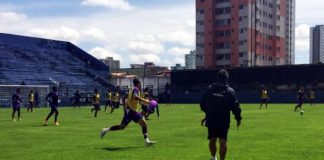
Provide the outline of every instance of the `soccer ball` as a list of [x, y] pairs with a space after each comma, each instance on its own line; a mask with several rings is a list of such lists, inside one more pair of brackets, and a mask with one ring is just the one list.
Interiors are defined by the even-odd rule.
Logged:
[[304, 113], [304, 111], [300, 111], [300, 115], [303, 115]]

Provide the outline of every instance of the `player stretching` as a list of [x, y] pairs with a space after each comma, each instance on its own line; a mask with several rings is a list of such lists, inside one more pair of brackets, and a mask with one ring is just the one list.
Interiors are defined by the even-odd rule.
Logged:
[[141, 98], [141, 91], [140, 93], [141, 88], [141, 84], [139, 79], [134, 77], [133, 82], [134, 87], [133, 89], [128, 95], [126, 104], [127, 106], [123, 119], [120, 125], [116, 125], [109, 128], [103, 128], [100, 134], [100, 138], [103, 138], [107, 132], [114, 131], [122, 130], [125, 129], [128, 124], [132, 121], [139, 124], [142, 128], [142, 132], [144, 137], [144, 143], [147, 145], [151, 145], [155, 143], [155, 141], [150, 141], [148, 137], [148, 133], [147, 124], [145, 120], [141, 114], [137, 112], [139, 105], [140, 102], [148, 103], [148, 101], [144, 99]]
[[228, 131], [230, 124], [230, 110], [234, 114], [237, 122], [237, 127], [239, 127], [241, 123], [241, 110], [237, 99], [235, 93], [233, 89], [227, 85], [229, 76], [227, 70], [220, 70], [217, 75], [218, 84], [212, 84], [205, 92], [202, 98], [200, 105], [202, 111], [205, 112], [205, 117], [201, 123], [203, 126], [206, 121], [206, 126], [208, 130], [209, 147], [212, 158], [212, 160], [216, 160], [216, 145], [217, 139], [219, 139], [220, 147], [219, 151], [220, 153], [220, 160], [225, 160], [227, 149], [227, 137]]
[[54, 125], [59, 126], [58, 120], [57, 119], [59, 114], [58, 110], [59, 98], [59, 94], [56, 87], [52, 87], [52, 92], [47, 95], [46, 97], [46, 101], [50, 104], [51, 110], [51, 111], [46, 118], [44, 124], [45, 126], [48, 125], [48, 121], [50, 117], [54, 114], [55, 118], [54, 119]]
[[106, 97], [105, 112], [107, 112], [107, 106], [110, 107], [112, 107], [112, 94], [111, 89], [108, 89], [108, 91]]
[[33, 109], [35, 100], [33, 91], [32, 89], [28, 95], [29, 103], [28, 109], [27, 107], [27, 112], [31, 111], [32, 113], [33, 111]]
[[15, 114], [17, 111], [18, 119], [18, 120], [22, 120], [20, 118], [21, 113], [20, 115], [20, 105], [22, 102], [21, 98], [19, 97], [20, 91], [19, 87], [18, 89], [17, 87], [16, 92], [17, 93], [13, 94], [12, 99], [12, 106], [13, 110], [12, 115], [12, 120], [13, 122], [17, 121], [15, 119]]
[[267, 108], [269, 97], [268, 92], [266, 88], [263, 88], [261, 92], [261, 102], [259, 110], [260, 109], [261, 109], [263, 104], [265, 104], [267, 110]]
[[296, 112], [298, 108], [301, 109], [305, 99], [306, 98], [304, 94], [304, 89], [302, 86], [298, 92], [297, 97], [297, 107], [296, 105], [295, 110]]
[[94, 90], [95, 93], [92, 100], [94, 106], [95, 107], [91, 109], [91, 112], [95, 111], [94, 117], [98, 117], [97, 116], [98, 111], [100, 111], [100, 95], [97, 89]]
[[77, 105], [79, 109], [80, 107], [80, 100], [81, 96], [79, 92], [79, 90], [77, 90], [74, 94], [74, 109], [75, 109]]

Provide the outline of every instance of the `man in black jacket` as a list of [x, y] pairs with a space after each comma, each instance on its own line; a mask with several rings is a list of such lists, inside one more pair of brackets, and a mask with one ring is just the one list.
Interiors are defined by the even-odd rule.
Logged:
[[226, 153], [227, 149], [227, 137], [228, 131], [230, 124], [230, 110], [234, 114], [237, 122], [237, 127], [239, 127], [241, 123], [241, 110], [238, 101], [236, 97], [235, 92], [232, 88], [227, 85], [229, 76], [227, 70], [220, 70], [217, 75], [218, 83], [212, 84], [205, 92], [202, 98], [200, 105], [202, 111], [205, 112], [205, 118], [203, 118], [201, 124], [204, 125], [204, 122], [208, 130], [209, 148], [212, 156], [212, 160], [217, 160], [216, 155], [216, 145], [217, 139], [219, 139], [220, 147], [219, 151], [220, 153], [220, 160], [225, 160]]

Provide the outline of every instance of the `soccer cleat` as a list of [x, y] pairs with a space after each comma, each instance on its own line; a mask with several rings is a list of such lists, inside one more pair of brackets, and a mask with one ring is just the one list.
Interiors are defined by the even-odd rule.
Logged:
[[19, 118], [18, 117], [18, 121], [21, 121], [23, 119]]
[[44, 126], [47, 126], [48, 124], [48, 122], [45, 118], [44, 122]]
[[57, 122], [54, 122], [55, 127], [56, 126], [57, 126], [61, 125]]
[[156, 141], [150, 141], [147, 137], [144, 141], [146, 146], [148, 146], [152, 145], [156, 143]]
[[103, 128], [101, 132], [100, 133], [100, 138], [103, 139], [105, 135], [109, 130], [109, 128]]
[[16, 118], [12, 119], [13, 122], [17, 121], [14, 119]]

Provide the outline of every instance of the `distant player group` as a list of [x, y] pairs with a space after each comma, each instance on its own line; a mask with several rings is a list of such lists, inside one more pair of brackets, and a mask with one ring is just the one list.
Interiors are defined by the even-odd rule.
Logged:
[[[308, 100], [311, 106], [315, 105], [315, 93], [314, 91], [310, 89], [308, 94], [308, 98], [306, 95], [304, 87], [300, 87], [297, 94], [297, 105], [296, 105], [294, 110], [296, 113], [298, 109], [303, 112], [302, 109], [302, 105], [306, 102], [304, 101]], [[261, 99], [260, 108], [258, 109], [262, 109], [262, 105], [264, 104], [267, 110], [269, 99], [269, 94], [268, 90], [264, 87], [261, 92]]]
[[[229, 75], [226, 70], [222, 70], [217, 73], [218, 83], [212, 84], [204, 93], [200, 104], [201, 110], [205, 113], [205, 117], [201, 121], [201, 125], [205, 125], [208, 129], [209, 149], [213, 160], [217, 160], [216, 151], [216, 142], [219, 141], [220, 147], [219, 149], [220, 159], [225, 160], [227, 149], [227, 137], [230, 124], [230, 111], [234, 114], [237, 126], [238, 128], [241, 124], [241, 109], [234, 91], [228, 84]], [[99, 134], [100, 138], [104, 138], [107, 133], [125, 129], [132, 120], [141, 127], [145, 145], [151, 145], [156, 142], [150, 140], [148, 134], [148, 125], [146, 121], [150, 117], [148, 116], [156, 111], [159, 118], [159, 109], [158, 104], [151, 96], [149, 88], [144, 88], [144, 93], [142, 93], [141, 83], [138, 78], [133, 78], [133, 88], [121, 96], [119, 87], [113, 92], [109, 89], [106, 95], [105, 112], [108, 112], [108, 107], [111, 108], [110, 113], [114, 113], [114, 109], [119, 108], [121, 100], [123, 105], [124, 114], [120, 124], [115, 125], [105, 128], [103, 128]], [[59, 110], [58, 112], [59, 99], [59, 95], [56, 87], [52, 87], [52, 92], [46, 96], [46, 100], [49, 104], [51, 110], [45, 119], [44, 125], [48, 125], [48, 121], [51, 116], [54, 115], [54, 125], [59, 125], [58, 120]], [[297, 104], [294, 110], [301, 109], [304, 102], [307, 99], [314, 105], [315, 97], [315, 92], [311, 90], [308, 98], [306, 98], [304, 88], [302, 87], [298, 90], [297, 97]], [[18, 120], [20, 120], [20, 104], [22, 101], [19, 95], [21, 89], [17, 89], [15, 94], [12, 97], [12, 103], [13, 109], [12, 116], [12, 120], [15, 121], [15, 113], [18, 113]], [[94, 117], [97, 117], [98, 112], [101, 110], [100, 105], [100, 93], [96, 88], [91, 101], [93, 105], [90, 112], [94, 112]], [[261, 97], [260, 110], [264, 104], [267, 110], [268, 107], [269, 97], [269, 91], [264, 87], [261, 92]], [[27, 111], [33, 111], [33, 107], [38, 96], [34, 95], [33, 91], [30, 91], [29, 98], [29, 106]], [[74, 108], [80, 107], [80, 100], [81, 96], [78, 90], [74, 95]], [[141, 107], [141, 112], [139, 111]]]

